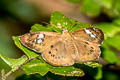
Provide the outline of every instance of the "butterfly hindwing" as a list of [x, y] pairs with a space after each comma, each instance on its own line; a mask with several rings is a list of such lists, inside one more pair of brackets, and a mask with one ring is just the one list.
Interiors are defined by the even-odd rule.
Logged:
[[69, 54], [68, 50], [64, 43], [61, 41], [56, 41], [54, 44], [44, 51], [43, 50], [42, 56], [45, 61], [55, 66], [69, 66], [74, 64], [74, 60], [72, 59], [71, 54]]
[[95, 60], [99, 58], [101, 51], [100, 53], [100, 49], [97, 45], [87, 41], [75, 40], [76, 45], [77, 49], [77, 53], [75, 54], [79, 54], [78, 55], [75, 60], [77, 62], [85, 62]]

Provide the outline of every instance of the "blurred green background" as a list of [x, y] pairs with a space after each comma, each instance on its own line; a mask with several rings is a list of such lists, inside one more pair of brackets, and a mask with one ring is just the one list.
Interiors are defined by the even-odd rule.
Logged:
[[[37, 23], [45, 25], [47, 23], [49, 23], [50, 17], [50, 16], [54, 11], [58, 11], [62, 13], [66, 16], [70, 18], [74, 19], [80, 22], [91, 24], [95, 24], [93, 25], [104, 27], [109, 35], [105, 35], [108, 37], [101, 48], [102, 52], [102, 59], [99, 61], [103, 64], [102, 73], [102, 77], [99, 79], [106, 80], [120, 80], [120, 76], [119, 78], [120, 72], [120, 24], [120, 0], [0, 0], [0, 53], [6, 56], [13, 58], [18, 58], [24, 53], [15, 46], [13, 40], [12, 41], [12, 36], [14, 36], [21, 35], [30, 31], [31, 26]], [[55, 80], [57, 79], [62, 80], [60, 79], [67, 80], [78, 80], [82, 79], [83, 80], [88, 79], [86, 80], [91, 80], [95, 79], [91, 75], [87, 74], [83, 77], [64, 77], [56, 75], [49, 73], [45, 76], [41, 78], [41, 76], [39, 75], [32, 75], [26, 76], [28, 75], [22, 75], [25, 73], [21, 70], [19, 70], [9, 76], [8, 80], [21, 80], [19, 79], [26, 80], [46, 80], [44, 79], [51, 80]], [[0, 72], [3, 68], [7, 71], [6, 72], [10, 70], [9, 66], [0, 59]]]

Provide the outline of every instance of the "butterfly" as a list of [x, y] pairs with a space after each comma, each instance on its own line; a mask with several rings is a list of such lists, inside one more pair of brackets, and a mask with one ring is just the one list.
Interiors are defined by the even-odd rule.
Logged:
[[19, 36], [19, 39], [22, 44], [26, 47], [38, 53], [41, 53], [42, 58], [47, 62], [52, 65], [55, 66], [69, 66], [74, 64], [75, 63], [91, 61], [98, 59], [101, 53], [99, 46], [103, 43], [104, 39], [104, 35], [102, 31], [98, 28], [90, 27], [92, 28], [83, 28], [69, 33], [67, 29], [63, 29], [62, 34], [55, 32], [36, 32], [27, 33], [23, 35]]

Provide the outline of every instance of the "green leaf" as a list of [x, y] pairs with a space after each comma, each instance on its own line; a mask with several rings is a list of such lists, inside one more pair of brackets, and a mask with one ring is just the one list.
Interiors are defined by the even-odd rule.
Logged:
[[119, 80], [120, 79], [120, 75], [117, 73], [111, 70], [105, 70], [103, 74], [103, 79], [101, 80]]
[[115, 1], [115, 5], [114, 6], [116, 10], [118, 10], [119, 13], [120, 11], [120, 0], [116, 0], [118, 1]]
[[40, 59], [41, 60], [34, 60], [28, 63], [21, 68], [28, 74], [31, 74], [38, 73], [43, 76], [44, 75], [49, 71], [53, 72], [52, 73], [66, 76], [83, 76], [84, 74], [84, 72], [80, 69], [76, 68], [72, 66], [66, 67], [56, 67], [49, 64]]
[[85, 62], [87, 63], [83, 63], [86, 65], [93, 68], [99, 67], [103, 67], [102, 66], [100, 63], [94, 62]]
[[65, 16], [62, 14], [58, 12], [54, 12], [51, 16], [50, 24], [55, 27], [61, 29], [62, 32], [62, 29], [68, 29], [68, 32], [70, 30], [75, 23], [75, 21], [71, 19], [69, 19]]
[[74, 24], [73, 27], [68, 31], [71, 32], [72, 32], [81, 28], [92, 27], [90, 24], [80, 23], [82, 22], [76, 22], [75, 26]]
[[91, 17], [95, 17], [100, 16], [100, 13], [106, 14], [108, 16], [112, 18], [116, 18], [120, 17], [120, 0], [67, 0], [68, 2], [75, 3], [80, 3], [83, 5], [81, 6], [80, 4], [81, 8], [80, 7], [81, 11]]
[[108, 42], [104, 42], [103, 47], [103, 51], [102, 56], [107, 62], [112, 64], [117, 62], [119, 59], [115, 52], [114, 51], [110, 49], [110, 48], [106, 43]]
[[34, 52], [25, 47], [20, 43], [18, 35], [17, 37], [13, 36], [13, 38], [15, 45], [23, 51], [29, 58], [33, 58], [39, 56]]
[[108, 3], [109, 1], [111, 5], [109, 6], [111, 7], [106, 7], [105, 5], [107, 4], [104, 4], [105, 8], [104, 9], [104, 13], [106, 13], [109, 17], [114, 18], [119, 18], [120, 16], [120, 0], [115, 0], [117, 1], [112, 0], [108, 0]]
[[19, 76], [14, 80], [48, 80], [48, 77], [46, 76], [42, 76], [38, 74], [34, 74], [28, 75], [24, 74]]
[[[115, 50], [115, 49], [120, 50], [120, 46], [119, 48], [120, 44], [119, 42], [120, 40], [120, 35], [116, 35], [113, 37], [107, 38], [104, 43], [103, 46], [104, 49], [102, 55], [105, 60], [110, 63], [114, 63], [118, 62], [119, 58], [118, 59], [117, 52], [116, 54], [114, 50]], [[113, 50], [112, 48], [116, 48]], [[111, 49], [110, 47], [111, 47], [112, 47]], [[111, 58], [112, 58], [112, 59], [111, 60]]]
[[95, 75], [94, 74], [94, 79], [97, 80], [103, 79], [102, 78], [103, 76], [102, 75], [103, 71], [102, 73], [102, 68], [100, 67], [98, 67], [96, 71], [97, 71]]
[[36, 24], [32, 26], [30, 32], [34, 32], [45, 31], [49, 31], [47, 32], [52, 31], [52, 28], [51, 27], [47, 27], [40, 24]]
[[43, 76], [44, 75], [49, 71], [49, 68], [47, 67], [45, 62], [43, 60], [43, 62], [40, 60], [33, 60], [28, 63], [22, 66], [22, 68], [25, 72], [27, 74], [33, 74], [38, 73]]
[[102, 77], [102, 67], [100, 67], [102, 66], [93, 68], [89, 66], [82, 66], [82, 69], [84, 69], [85, 73], [88, 73], [86, 74], [92, 77], [96, 80], [100, 80]]
[[81, 11], [85, 13], [86, 14], [91, 17], [95, 17], [99, 15], [101, 10], [101, 6], [94, 0], [84, 0], [83, 4], [81, 8]]
[[56, 31], [54, 32], [62, 33], [62, 30], [54, 26], [50, 25], [44, 26], [40, 24], [36, 24], [32, 26], [30, 32], [35, 32], [44, 31], [51, 32]]
[[113, 17], [111, 18], [116, 17], [120, 17], [120, 0], [115, 0], [117, 1], [113, 0], [93, 0], [97, 2], [96, 3], [102, 7], [102, 11], [110, 17]]
[[108, 45], [113, 47], [117, 49], [118, 50], [120, 50], [120, 35], [115, 35], [115, 36], [106, 40], [106, 41]]
[[114, 20], [113, 23], [120, 26], [120, 19], [118, 18]]
[[64, 67], [56, 67], [50, 66], [48, 67], [52, 70], [50, 70], [52, 73], [61, 75], [66, 76], [84, 76], [84, 74], [83, 70], [82, 70], [78, 68], [72, 67], [74, 66]]
[[5, 56], [4, 57], [1, 53], [0, 55], [1, 59], [11, 67], [12, 69], [16, 70], [17, 69], [19, 65], [23, 64], [27, 59], [27, 55], [26, 57], [25, 55], [20, 58], [16, 59], [9, 58]]
[[114, 0], [95, 0], [98, 4], [108, 9], [111, 9], [113, 6]]

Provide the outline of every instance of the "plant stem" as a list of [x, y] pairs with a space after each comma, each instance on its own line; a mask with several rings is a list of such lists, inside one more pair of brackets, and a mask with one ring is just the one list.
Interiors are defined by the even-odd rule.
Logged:
[[[1, 73], [2, 73], [2, 80], [5, 80], [11, 73], [14, 72], [15, 70], [12, 69], [9, 72], [5, 74], [5, 71], [3, 69]], [[17, 69], [16, 69], [17, 70]]]
[[15, 68], [17, 69], [12, 69], [7, 73], [5, 74], [4, 68], [1, 72], [2, 76], [2, 80], [6, 80], [7, 77], [13, 72], [19, 69], [20, 67], [21, 69], [21, 65], [22, 66], [33, 60], [37, 59], [41, 56], [39, 54], [39, 56], [29, 59], [25, 62], [22, 64], [20, 64], [20, 65]]

